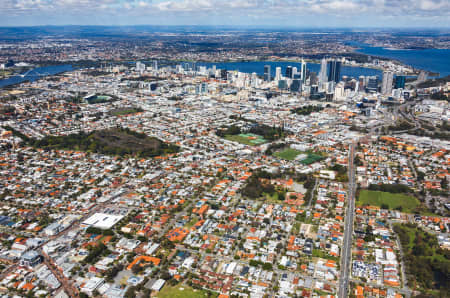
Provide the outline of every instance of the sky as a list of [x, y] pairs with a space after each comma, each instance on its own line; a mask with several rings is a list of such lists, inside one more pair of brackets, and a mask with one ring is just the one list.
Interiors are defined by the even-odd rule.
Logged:
[[435, 27], [446, 28], [450, 27], [450, 0], [0, 0], [0, 26], [73, 25], [220, 25], [246, 26], [317, 27]]

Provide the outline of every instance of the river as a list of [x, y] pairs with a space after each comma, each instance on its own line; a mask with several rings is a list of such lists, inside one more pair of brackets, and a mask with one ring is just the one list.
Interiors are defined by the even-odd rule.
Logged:
[[64, 72], [73, 70], [72, 65], [64, 64], [66, 65], [59, 65], [40, 67], [34, 69], [21, 74], [22, 75], [17, 75], [6, 79], [0, 80], [0, 88], [28, 81], [32, 82], [41, 78], [49, 75], [53, 75]]
[[450, 75], [450, 49], [418, 49], [420, 50], [412, 49], [411, 50], [405, 49], [389, 49], [381, 47], [373, 47], [369, 45], [361, 43], [351, 42], [350, 45], [356, 46], [359, 48], [355, 52], [376, 56], [384, 57], [394, 59], [418, 69], [439, 73], [440, 78], [449, 75]]
[[[215, 64], [218, 69], [237, 70], [244, 73], [251, 73], [255, 72], [259, 75], [263, 75], [264, 71], [264, 65], [271, 65], [271, 73], [272, 77], [275, 77], [275, 71], [276, 67], [281, 67], [283, 77], [285, 75], [285, 71], [287, 66], [297, 67], [297, 70], [300, 71], [301, 63], [297, 62], [289, 62], [267, 61], [251, 61], [249, 62], [225, 62], [211, 63], [199, 62], [195, 64], [198, 66], [204, 66], [211, 67]], [[379, 76], [380, 79], [383, 73], [379, 70], [370, 68], [359, 67], [343, 66], [341, 68], [341, 76], [345, 76], [357, 78], [360, 76]], [[318, 74], [320, 70], [320, 64], [314, 63], [307, 63], [307, 69]]]

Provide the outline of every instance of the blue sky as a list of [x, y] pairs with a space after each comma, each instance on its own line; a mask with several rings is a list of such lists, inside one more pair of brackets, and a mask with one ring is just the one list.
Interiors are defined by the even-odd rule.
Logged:
[[159, 25], [235, 25], [309, 27], [450, 27], [450, 0], [0, 0], [0, 26], [61, 25], [140, 25], [144, 24]]

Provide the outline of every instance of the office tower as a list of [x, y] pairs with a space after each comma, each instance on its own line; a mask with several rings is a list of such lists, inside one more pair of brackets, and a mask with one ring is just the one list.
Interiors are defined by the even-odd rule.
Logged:
[[321, 66], [318, 79], [319, 81], [319, 83], [325, 83], [327, 80], [327, 61], [324, 57], [321, 61]]
[[294, 79], [291, 84], [290, 87], [290, 91], [294, 92], [298, 92], [301, 91], [302, 85], [302, 83], [300, 79]]
[[359, 82], [358, 83], [359, 87], [358, 90], [363, 90], [365, 86], [365, 78], [364, 76], [360, 76], [359, 78]]
[[336, 83], [334, 81], [330, 81], [326, 83], [326, 90], [325, 88], [326, 93], [328, 93], [332, 94], [334, 91]]
[[[309, 76], [309, 84], [312, 85], [316, 85], [318, 82], [318, 78], [316, 73], [315, 72], [311, 72]], [[306, 85], [306, 82], [305, 83]]]
[[281, 67], [276, 67], [275, 80], [281, 80], [282, 77], [281, 72]]
[[298, 71], [297, 67], [293, 67], [292, 69], [293, 75], [292, 73], [292, 78], [295, 78], [298, 73]]
[[332, 81], [336, 82], [336, 83], [340, 81], [341, 62], [334, 59], [328, 62], [328, 81]]
[[202, 82], [202, 83], [196, 86], [196, 93], [199, 94], [203, 94], [208, 92], [208, 84], [206, 82]]
[[307, 75], [306, 72], [306, 63], [302, 58], [301, 66], [300, 75], [300, 79], [301, 79], [303, 84], [305, 84]]
[[221, 77], [223, 80], [227, 80], [227, 71], [228, 70], [224, 69], [219, 70], [221, 71]]
[[265, 65], [264, 68], [264, 81], [268, 82], [271, 81], [271, 66], [269, 65]]
[[403, 89], [405, 88], [405, 84], [406, 78], [404, 75], [397, 75], [395, 81], [395, 89]]
[[259, 86], [258, 82], [258, 78], [256, 72], [253, 72], [251, 76], [251, 86], [255, 88]]
[[140, 72], [144, 72], [145, 70], [145, 64], [140, 62], [139, 60], [137, 63], [136, 61], [136, 71]]
[[159, 61], [155, 60], [153, 62], [153, 70], [158, 70], [158, 62]]
[[293, 71], [292, 66], [287, 66], [285, 74], [286, 78], [292, 78], [293, 76]]
[[393, 72], [389, 71], [384, 71], [383, 74], [382, 82], [381, 93], [385, 95], [390, 95], [392, 94], [393, 76]]
[[344, 84], [340, 83], [336, 85], [334, 91], [334, 100], [340, 100], [345, 99], [345, 88]]
[[368, 92], [377, 92], [378, 90], [378, 77], [376, 76], [372, 76], [368, 78], [367, 87]]
[[278, 80], [278, 89], [282, 90], [287, 89], [287, 81], [285, 80]]

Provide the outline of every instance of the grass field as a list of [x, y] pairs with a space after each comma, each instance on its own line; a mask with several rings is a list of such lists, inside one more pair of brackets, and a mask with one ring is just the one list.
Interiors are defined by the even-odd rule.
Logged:
[[282, 204], [283, 202], [284, 201], [279, 199], [279, 194], [280, 193], [276, 192], [271, 195], [267, 193], [263, 193], [263, 197], [264, 197], [266, 203], [278, 204]]
[[322, 160], [323, 158], [322, 156], [317, 154], [308, 152], [304, 152], [289, 148], [284, 149], [284, 150], [277, 152], [274, 153], [275, 156], [286, 160], [295, 160], [299, 154], [307, 154], [307, 158], [301, 160], [300, 162], [305, 165], [309, 165], [315, 162]]
[[142, 109], [134, 108], [119, 108], [111, 111], [111, 115], [116, 116], [128, 115], [135, 114], [139, 112], [142, 112]]
[[319, 155], [311, 153], [308, 153], [308, 157], [305, 159], [301, 160], [301, 163], [305, 165], [309, 165], [315, 162], [319, 161], [323, 159], [323, 157]]
[[198, 221], [199, 220], [195, 217], [191, 219], [185, 226], [185, 228], [189, 228], [188, 229], [194, 226]]
[[[208, 297], [208, 293], [206, 291], [202, 290], [196, 290], [186, 285], [180, 284], [172, 287], [166, 284], [163, 288], [155, 297], [162, 298], [199, 298]], [[214, 295], [210, 297], [217, 297], [217, 295]]]
[[254, 134], [240, 134], [238, 135], [227, 135], [226, 134], [225, 139], [247, 145], [252, 146], [263, 144], [267, 142], [264, 138], [258, 135]]
[[357, 205], [367, 205], [377, 206], [381, 207], [381, 205], [385, 204], [391, 209], [395, 209], [401, 206], [403, 211], [401, 212], [414, 213], [414, 209], [420, 205], [420, 202], [414, 197], [403, 194], [397, 194], [385, 192], [377, 191], [361, 190], [360, 194], [357, 201]]
[[294, 149], [288, 148], [287, 148], [282, 151], [278, 152], [275, 152], [274, 155], [282, 159], [289, 160], [294, 160], [298, 155], [302, 153], [303, 152]]

